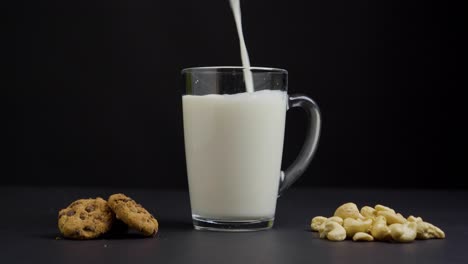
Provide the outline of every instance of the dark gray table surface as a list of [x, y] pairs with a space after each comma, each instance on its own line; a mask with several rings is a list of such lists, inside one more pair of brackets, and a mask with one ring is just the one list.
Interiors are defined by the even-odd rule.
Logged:
[[[221, 263], [402, 263], [468, 263], [468, 190], [380, 190], [358, 189], [291, 189], [278, 200], [275, 224], [273, 230], [244, 233], [232, 233], [196, 231], [192, 228], [188, 192], [139, 189], [80, 188], [1, 186], [0, 199], [3, 204], [0, 220], [0, 263]], [[390, 206], [405, 215], [414, 214], [440, 227], [446, 232], [447, 238], [443, 240], [416, 241], [409, 244], [374, 242], [332, 242], [320, 239], [317, 233], [310, 232], [309, 224], [312, 217], [318, 215], [331, 216], [337, 206], [350, 200], [361, 206], [379, 203]], [[152, 212], [160, 222], [160, 231], [155, 238], [143, 238], [133, 232], [89, 241], [78, 241], [58, 239], [57, 212], [75, 199], [100, 196], [106, 198], [114, 192], [123, 192], [135, 199]]]

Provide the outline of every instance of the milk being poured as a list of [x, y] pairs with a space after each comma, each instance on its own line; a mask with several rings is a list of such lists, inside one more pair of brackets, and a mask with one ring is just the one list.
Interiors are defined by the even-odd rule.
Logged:
[[244, 68], [244, 74], [246, 89], [249, 93], [254, 92], [254, 89], [252, 73], [250, 69], [250, 62], [249, 57], [244, 39], [242, 27], [242, 23], [240, 5], [240, 0], [230, 0], [231, 7], [234, 17], [238, 34], [240, 45], [242, 65]]

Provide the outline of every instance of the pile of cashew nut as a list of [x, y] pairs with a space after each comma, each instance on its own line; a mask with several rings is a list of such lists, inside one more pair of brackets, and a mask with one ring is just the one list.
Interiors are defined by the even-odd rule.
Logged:
[[345, 203], [336, 209], [334, 216], [330, 217], [317, 216], [312, 219], [311, 224], [311, 230], [319, 232], [321, 238], [333, 241], [342, 241], [348, 238], [354, 241], [382, 241], [411, 242], [417, 239], [445, 238], [445, 233], [439, 228], [425, 221], [420, 217], [410, 216], [406, 218], [401, 214], [390, 208], [379, 204], [374, 207], [364, 206], [360, 211], [355, 203]]

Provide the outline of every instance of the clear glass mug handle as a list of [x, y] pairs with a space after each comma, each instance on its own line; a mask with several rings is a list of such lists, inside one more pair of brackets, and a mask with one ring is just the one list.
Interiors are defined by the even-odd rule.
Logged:
[[306, 111], [308, 121], [307, 132], [305, 137], [305, 141], [300, 152], [295, 160], [285, 171], [281, 173], [278, 196], [281, 196], [285, 190], [289, 188], [305, 171], [310, 163], [314, 155], [317, 148], [321, 127], [321, 117], [319, 109], [316, 103], [310, 98], [305, 95], [299, 94], [294, 94], [289, 96], [288, 103], [288, 108], [299, 107]]

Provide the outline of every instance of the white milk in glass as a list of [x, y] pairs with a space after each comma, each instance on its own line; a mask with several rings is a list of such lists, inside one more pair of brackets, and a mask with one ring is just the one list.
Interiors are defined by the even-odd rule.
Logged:
[[286, 92], [282, 91], [263, 90], [251, 93], [243, 93], [231, 95], [211, 95], [197, 96], [187, 95], [183, 96], [183, 109], [185, 145], [192, 214], [198, 216], [214, 219], [244, 220], [248, 219], [273, 218], [277, 199], [283, 146], [287, 100]]

